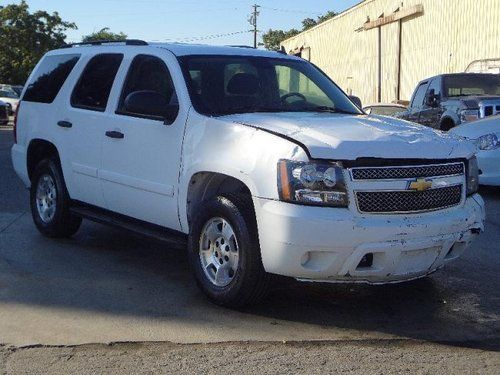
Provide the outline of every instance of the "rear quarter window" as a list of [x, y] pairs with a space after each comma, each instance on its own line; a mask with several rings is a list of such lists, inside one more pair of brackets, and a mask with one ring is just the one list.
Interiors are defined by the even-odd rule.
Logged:
[[56, 97], [65, 81], [80, 58], [80, 54], [70, 54], [66, 55], [58, 55], [46, 56], [36, 70], [28, 85], [25, 93], [22, 99], [24, 101], [44, 103], [52, 103]]

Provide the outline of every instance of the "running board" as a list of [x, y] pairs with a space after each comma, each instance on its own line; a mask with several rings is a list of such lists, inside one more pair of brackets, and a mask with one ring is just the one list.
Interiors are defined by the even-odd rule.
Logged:
[[75, 215], [98, 223], [120, 228], [139, 234], [153, 238], [177, 247], [185, 247], [187, 244], [187, 235], [183, 233], [153, 224], [152, 224], [96, 207], [77, 202], [73, 202], [70, 211]]

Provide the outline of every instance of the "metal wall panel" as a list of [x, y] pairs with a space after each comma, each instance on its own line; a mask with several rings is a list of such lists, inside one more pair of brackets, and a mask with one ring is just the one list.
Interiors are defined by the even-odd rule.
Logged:
[[[423, 4], [423, 14], [412, 16], [402, 20], [401, 47], [401, 73], [400, 98], [409, 100], [417, 83], [421, 80], [440, 73], [463, 72], [469, 64], [476, 60], [500, 58], [500, 0], [366, 0], [334, 18], [281, 43], [288, 52], [302, 48], [309, 48], [310, 60], [321, 68], [346, 91], [360, 97], [364, 104], [377, 102], [378, 72], [378, 29], [363, 30], [363, 26], [367, 19], [374, 22], [380, 15], [388, 16], [401, 6], [405, 9], [419, 4]], [[381, 88], [381, 101], [388, 102], [395, 100], [397, 93], [398, 39], [398, 21], [381, 26], [382, 83]]]

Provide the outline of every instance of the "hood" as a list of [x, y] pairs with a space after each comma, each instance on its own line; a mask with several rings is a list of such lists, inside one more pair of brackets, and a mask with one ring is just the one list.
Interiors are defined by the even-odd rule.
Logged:
[[489, 96], [481, 95], [471, 95], [469, 96], [454, 97], [448, 99], [453, 100], [461, 102], [463, 102], [466, 107], [469, 108], [473, 109], [478, 108], [480, 102], [487, 101], [492, 101], [496, 102], [500, 101], [500, 96], [496, 95], [487, 95]]
[[476, 139], [484, 135], [495, 133], [496, 134], [500, 134], [500, 115], [489, 117], [479, 120], [463, 124], [453, 128], [448, 132], [455, 134], [459, 136], [471, 139]]
[[475, 150], [468, 142], [460, 140], [456, 137], [419, 125], [410, 122], [382, 116], [366, 115], [350, 115], [327, 113], [302, 113], [254, 113], [223, 116], [224, 119], [237, 123], [258, 128], [290, 138], [304, 145], [312, 158], [324, 159], [353, 160], [364, 157], [379, 158], [390, 158], [445, 159], [470, 157]]

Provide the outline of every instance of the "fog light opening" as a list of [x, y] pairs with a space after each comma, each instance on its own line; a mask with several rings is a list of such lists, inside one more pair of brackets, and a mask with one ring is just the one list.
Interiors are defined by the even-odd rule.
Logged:
[[362, 258], [357, 267], [357, 269], [368, 268], [372, 267], [373, 263], [373, 253], [366, 253]]

